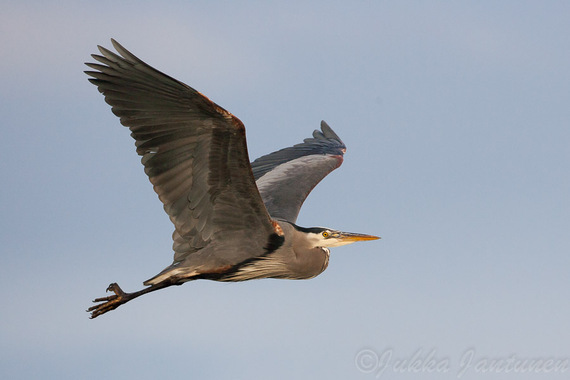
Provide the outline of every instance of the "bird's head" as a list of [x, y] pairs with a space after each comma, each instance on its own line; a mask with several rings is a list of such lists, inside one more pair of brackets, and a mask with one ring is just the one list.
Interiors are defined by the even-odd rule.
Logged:
[[328, 247], [326, 248], [336, 247], [353, 243], [359, 241], [375, 240], [380, 239], [380, 237], [365, 234], [345, 232], [323, 227], [315, 227], [311, 228], [303, 228], [301, 232], [305, 233], [308, 240], [312, 246], [317, 247]]

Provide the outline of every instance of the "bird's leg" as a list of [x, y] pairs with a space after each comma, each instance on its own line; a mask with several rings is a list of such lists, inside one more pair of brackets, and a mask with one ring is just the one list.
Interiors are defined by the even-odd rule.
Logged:
[[113, 310], [135, 298], [147, 293], [173, 285], [175, 284], [171, 282], [162, 282], [135, 292], [129, 293], [124, 292], [117, 283], [110, 284], [106, 290], [107, 292], [111, 291], [115, 293], [114, 295], [94, 299], [93, 303], [100, 303], [91, 307], [86, 310], [87, 312], [91, 312], [91, 319], [95, 318], [109, 311]]

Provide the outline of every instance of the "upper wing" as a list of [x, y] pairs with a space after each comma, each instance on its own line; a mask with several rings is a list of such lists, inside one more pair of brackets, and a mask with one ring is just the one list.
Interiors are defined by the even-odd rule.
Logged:
[[293, 223], [296, 221], [299, 211], [304, 201], [312, 189], [328, 174], [342, 164], [346, 146], [326, 122], [321, 121], [321, 131], [315, 130], [312, 138], [308, 138], [301, 143], [258, 158], [251, 164], [256, 183], [269, 214], [274, 218], [284, 219]]
[[[147, 174], [175, 227], [174, 238], [175, 261], [179, 261], [207, 245], [210, 241], [215, 241], [220, 257], [216, 257], [216, 250], [209, 252], [210, 261], [204, 265], [203, 271], [218, 270], [221, 266], [234, 265], [251, 257], [263, 254], [268, 243], [267, 239], [274, 233], [272, 222], [257, 189], [251, 169], [247, 151], [244, 126], [240, 120], [192, 88], [150, 67], [113, 40], [112, 44], [121, 56], [99, 46], [102, 55], [91, 55], [101, 64], [87, 63], [94, 71], [86, 71], [112, 108], [113, 113], [119, 117], [122, 124], [130, 129]], [[236, 241], [248, 248], [241, 250]]]

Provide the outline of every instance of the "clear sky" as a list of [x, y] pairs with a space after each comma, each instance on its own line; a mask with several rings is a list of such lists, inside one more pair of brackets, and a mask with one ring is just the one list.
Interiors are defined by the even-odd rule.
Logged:
[[[306, 1], [302, 2], [117, 1], [3, 2], [0, 20], [1, 197], [0, 264], [0, 377], [4, 379], [56, 378], [61, 379], [129, 378], [308, 379], [425, 379], [482, 378], [483, 359], [570, 359], [570, 42], [569, 3], [561, 1], [470, 1]], [[250, 159], [303, 140], [325, 119], [348, 146], [344, 164], [316, 188], [303, 207], [297, 223], [379, 235], [382, 240], [332, 249], [329, 268], [317, 278], [305, 281], [261, 280], [233, 285], [199, 281], [147, 295], [93, 321], [84, 310], [114, 281], [130, 292], [171, 262], [171, 225], [142, 169], [132, 139], [82, 71], [99, 44], [109, 47], [111, 36], [154, 67], [196, 88], [241, 119], [247, 127]], [[570, 362], [565, 372], [504, 374], [492, 369], [485, 378], [560, 379], [569, 377]], [[413, 360], [414, 355], [427, 362], [430, 355], [443, 366], [438, 370], [416, 372], [395, 360]]]

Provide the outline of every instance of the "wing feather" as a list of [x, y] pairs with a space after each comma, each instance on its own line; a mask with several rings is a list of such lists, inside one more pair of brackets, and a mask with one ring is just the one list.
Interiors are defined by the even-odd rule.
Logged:
[[327, 175], [342, 164], [346, 147], [342, 141], [326, 122], [321, 121], [321, 131], [315, 130], [312, 138], [308, 138], [301, 143], [258, 158], [252, 164], [252, 168], [260, 194], [269, 213], [273, 218], [286, 220], [294, 223], [302, 205], [311, 190]]
[[[92, 83], [96, 85], [123, 125], [129, 128], [147, 175], [175, 227], [173, 235], [174, 262], [189, 261], [203, 273], [215, 272], [225, 265], [233, 265], [264, 253], [267, 240], [274, 232], [270, 217], [257, 190], [248, 157], [244, 127], [240, 120], [192, 88], [150, 67], [113, 40], [113, 45], [118, 54], [99, 46], [101, 54], [92, 56], [98, 63], [87, 63], [93, 71], [86, 71]], [[205, 246], [210, 246], [204, 257], [191, 257], [200, 253]]]

